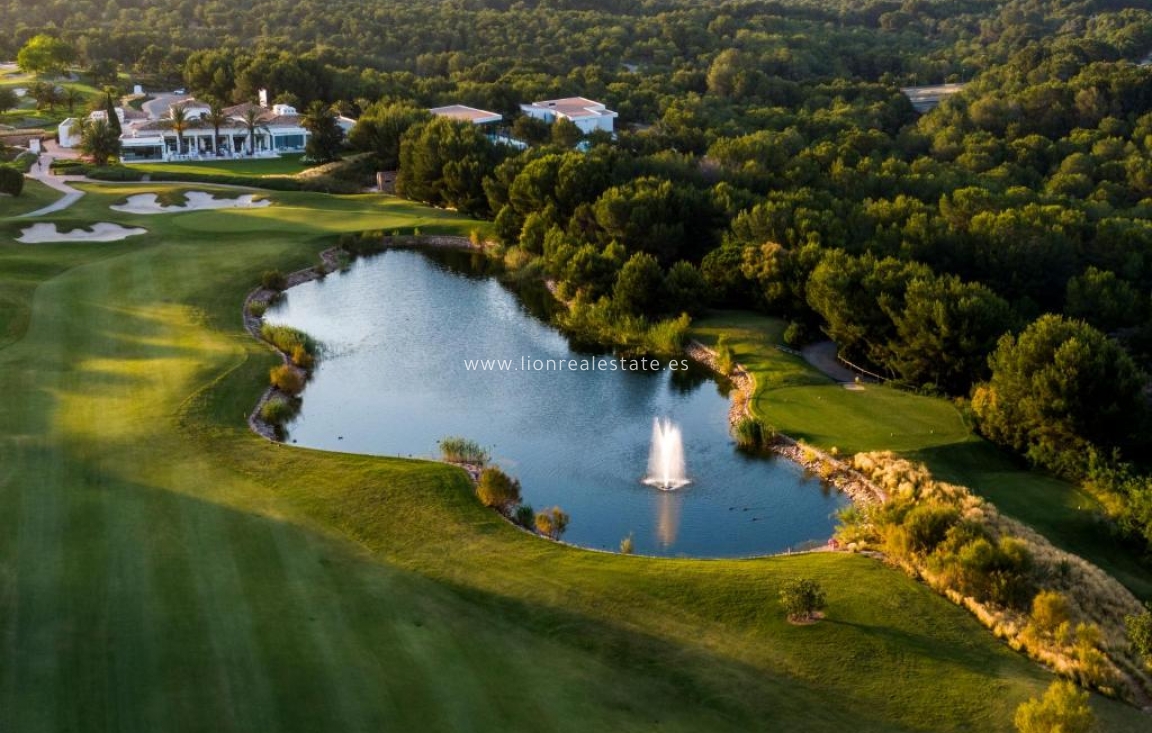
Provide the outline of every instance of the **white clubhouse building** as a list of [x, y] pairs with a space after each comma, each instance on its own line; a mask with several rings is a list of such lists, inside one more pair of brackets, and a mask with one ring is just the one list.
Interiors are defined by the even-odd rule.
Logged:
[[[163, 95], [143, 103], [141, 111], [119, 107], [116, 112], [121, 124], [122, 161], [126, 163], [150, 161], [197, 160], [209, 158], [274, 157], [282, 153], [303, 152], [309, 133], [302, 125], [299, 113], [290, 105], [279, 104], [268, 106], [246, 103], [223, 109], [227, 119], [219, 125], [218, 133], [207, 119], [210, 109], [207, 104], [192, 97], [179, 95]], [[80, 143], [81, 124], [76, 118], [70, 118], [59, 124], [60, 147], [70, 148]], [[174, 128], [173, 110], [184, 109], [185, 125], [179, 136]], [[106, 114], [103, 110], [89, 114], [89, 119], [103, 119]], [[249, 111], [255, 112], [255, 124], [250, 127], [247, 121]]]
[[607, 109], [604, 104], [582, 97], [570, 97], [561, 99], [547, 100], [519, 105], [524, 114], [552, 123], [560, 119], [566, 119], [572, 122], [585, 134], [600, 130], [612, 133], [614, 128], [614, 119], [618, 116], [617, 112]]

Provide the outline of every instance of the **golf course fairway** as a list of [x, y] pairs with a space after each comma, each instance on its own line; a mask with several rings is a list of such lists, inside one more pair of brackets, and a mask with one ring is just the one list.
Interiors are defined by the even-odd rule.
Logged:
[[[1011, 731], [1014, 708], [1045, 689], [1053, 675], [998, 642], [966, 612], [873, 558], [827, 553], [735, 561], [668, 560], [582, 551], [520, 532], [477, 502], [464, 471], [439, 463], [316, 452], [268, 442], [249, 432], [245, 422], [277, 358], [242, 329], [240, 304], [266, 270], [307, 267], [340, 231], [393, 230], [464, 234], [483, 224], [390, 198], [270, 192], [270, 208], [146, 216], [117, 213], [108, 208], [134, 194], [177, 190], [157, 184], [95, 186], [73, 207], [45, 219], [65, 230], [104, 221], [149, 231], [121, 242], [27, 245], [13, 242], [30, 220], [0, 221], [0, 731], [104, 731]], [[826, 619], [811, 626], [789, 625], [777, 599], [782, 583], [800, 577], [817, 578], [829, 594]], [[1132, 708], [1096, 697], [1094, 703], [1106, 731], [1143, 731], [1148, 720]]]

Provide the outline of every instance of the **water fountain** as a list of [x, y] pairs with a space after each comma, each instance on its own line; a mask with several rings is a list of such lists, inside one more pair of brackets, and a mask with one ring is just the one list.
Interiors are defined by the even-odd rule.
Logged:
[[654, 422], [648, 468], [648, 473], [643, 482], [666, 491], [681, 488], [691, 482], [687, 479], [681, 431], [678, 426], [668, 419], [655, 418]]

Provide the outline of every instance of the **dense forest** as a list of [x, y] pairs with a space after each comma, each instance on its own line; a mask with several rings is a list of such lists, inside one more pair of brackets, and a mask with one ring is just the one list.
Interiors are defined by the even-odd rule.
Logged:
[[[826, 334], [852, 359], [907, 387], [962, 398], [982, 433], [1046, 469], [1087, 483], [1103, 498], [1125, 531], [1152, 543], [1152, 482], [1145, 476], [1152, 440], [1146, 394], [1152, 355], [1152, 37], [1152, 13], [1143, 0], [851, 0], [695, 1], [409, 2], [238, 0], [230, 3], [165, 0], [0, 0], [9, 33], [0, 38], [0, 57], [12, 57], [36, 33], [55, 35], [71, 44], [82, 67], [118, 68], [226, 101], [249, 100], [265, 86], [275, 97], [305, 105], [320, 100], [360, 119], [349, 140], [380, 168], [398, 169], [401, 194], [491, 220], [511, 264], [553, 279], [570, 306], [564, 325], [605, 339], [621, 333], [674, 333], [681, 315], [716, 306], [755, 308], [788, 318], [793, 346]], [[519, 102], [572, 95], [598, 99], [619, 112], [618, 135], [582, 136], [560, 124], [549, 130], [517, 117]], [[517, 137], [534, 143], [523, 151], [495, 142], [475, 127], [427, 117], [424, 108], [454, 102], [502, 112]], [[965, 81], [968, 86], [925, 115], [916, 114], [901, 85]]]

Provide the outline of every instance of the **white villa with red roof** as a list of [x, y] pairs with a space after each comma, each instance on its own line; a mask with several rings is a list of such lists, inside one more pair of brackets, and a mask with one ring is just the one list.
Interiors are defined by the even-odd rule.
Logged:
[[522, 113], [551, 123], [562, 118], [571, 121], [585, 134], [599, 130], [614, 132], [614, 119], [618, 116], [616, 112], [608, 109], [604, 104], [582, 97], [571, 97], [559, 99], [541, 101], [520, 105]]

